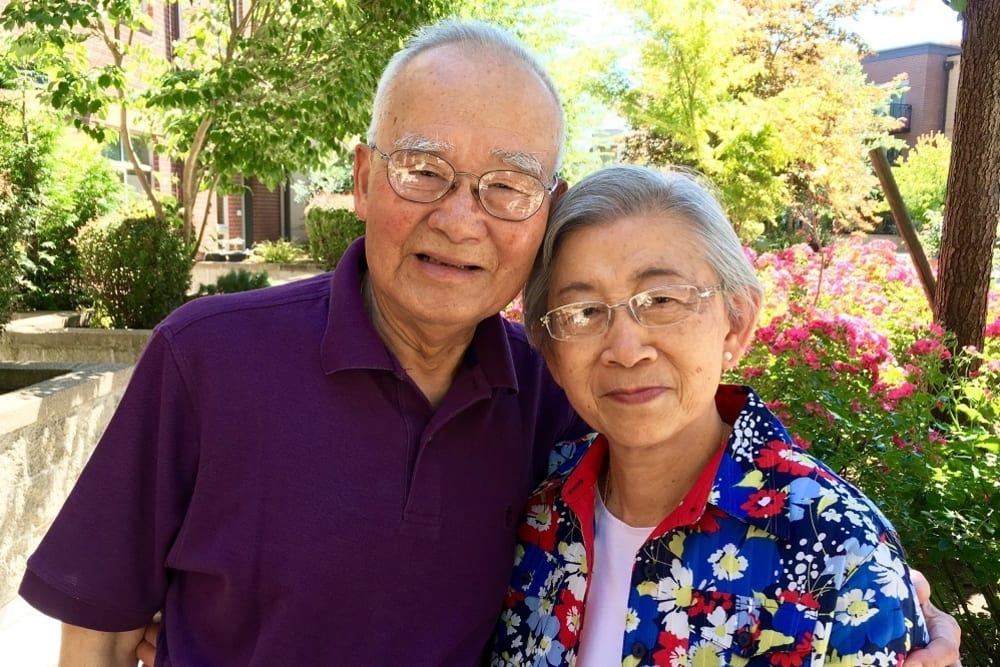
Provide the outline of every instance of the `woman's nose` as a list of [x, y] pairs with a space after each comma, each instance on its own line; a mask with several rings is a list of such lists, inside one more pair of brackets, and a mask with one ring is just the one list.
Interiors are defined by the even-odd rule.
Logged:
[[612, 309], [610, 324], [604, 337], [605, 347], [602, 353], [602, 357], [604, 361], [627, 367], [631, 367], [641, 362], [655, 357], [655, 349], [650, 343], [651, 330], [639, 324], [625, 303]]

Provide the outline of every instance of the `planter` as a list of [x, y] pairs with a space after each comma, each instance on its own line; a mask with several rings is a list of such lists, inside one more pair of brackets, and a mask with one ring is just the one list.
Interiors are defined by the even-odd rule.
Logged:
[[135, 364], [151, 335], [151, 330], [118, 330], [78, 328], [80, 313], [37, 313], [24, 315], [10, 322], [0, 336], [0, 361], [18, 361], [116, 363]]

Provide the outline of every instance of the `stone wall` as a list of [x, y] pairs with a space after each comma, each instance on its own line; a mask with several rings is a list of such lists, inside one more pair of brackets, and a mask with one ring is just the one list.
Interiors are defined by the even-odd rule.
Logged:
[[130, 363], [118, 364], [0, 362], [0, 375], [9, 370], [26, 371], [55, 376], [22, 389], [0, 394], [0, 607], [15, 597], [27, 558], [51, 523], [99, 439], [122, 395], [133, 367]]

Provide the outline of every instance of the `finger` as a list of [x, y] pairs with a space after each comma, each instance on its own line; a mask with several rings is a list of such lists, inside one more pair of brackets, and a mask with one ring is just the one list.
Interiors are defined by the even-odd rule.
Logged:
[[152, 622], [146, 626], [144, 632], [143, 641], [150, 644], [155, 648], [157, 642], [157, 638], [160, 628], [160, 623], [156, 622]]
[[931, 603], [927, 602], [922, 605], [922, 609], [932, 641], [925, 649], [916, 651], [904, 661], [904, 667], [961, 667], [959, 651], [961, 628], [953, 617], [940, 610]]
[[144, 639], [142, 640], [136, 648], [136, 657], [146, 667], [155, 667], [155, 658], [156, 650], [154, 645]]
[[911, 569], [911, 580], [916, 590], [917, 598], [920, 605], [923, 606], [930, 600], [930, 585], [928, 581], [920, 571], [915, 569]]

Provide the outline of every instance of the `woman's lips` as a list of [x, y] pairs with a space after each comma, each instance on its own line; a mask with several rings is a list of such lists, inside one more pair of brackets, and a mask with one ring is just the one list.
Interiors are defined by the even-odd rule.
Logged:
[[621, 403], [630, 404], [638, 404], [647, 402], [655, 399], [667, 391], [667, 387], [657, 386], [652, 386], [648, 387], [641, 387], [617, 389], [606, 392], [605, 396], [610, 399]]

